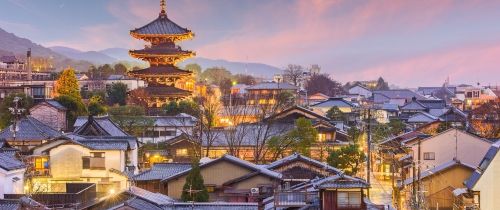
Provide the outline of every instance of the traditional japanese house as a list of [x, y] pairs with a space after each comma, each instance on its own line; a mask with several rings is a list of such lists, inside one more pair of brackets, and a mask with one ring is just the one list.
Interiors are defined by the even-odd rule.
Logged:
[[13, 125], [12, 125], [0, 131], [0, 138], [4, 139], [12, 146], [22, 151], [22, 152], [26, 152], [30, 149], [36, 146], [46, 142], [54, 138], [58, 137], [62, 135], [62, 133], [47, 125], [43, 123], [31, 116], [26, 116], [16, 122], [16, 128], [15, 130]]

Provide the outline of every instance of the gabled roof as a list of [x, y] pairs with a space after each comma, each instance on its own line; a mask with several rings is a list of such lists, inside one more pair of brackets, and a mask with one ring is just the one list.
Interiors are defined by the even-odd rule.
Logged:
[[[474, 170], [475, 166], [465, 163], [463, 163], [457, 160], [451, 160], [435, 167], [424, 171], [420, 173], [420, 178], [423, 179], [427, 177], [429, 177], [435, 174], [437, 174], [453, 167], [460, 166], [470, 169], [471, 171]], [[403, 184], [406, 185], [413, 183], [413, 177], [407, 178], [409, 179], [404, 180]]]
[[342, 98], [338, 97], [332, 97], [327, 100], [311, 105], [313, 107], [333, 107], [335, 106], [340, 108], [341, 107], [357, 107], [354, 104]]
[[323, 168], [328, 171], [338, 174], [344, 173], [341, 170], [331, 166], [326, 163], [321, 162], [305, 156], [301, 155], [297, 153], [293, 153], [292, 155], [285, 157], [270, 164], [266, 166], [266, 168], [272, 170], [286, 165], [292, 162], [296, 161], [300, 161], [313, 165], [317, 167]]
[[296, 105], [288, 108], [278, 113], [272, 115], [264, 119], [267, 120], [275, 120], [285, 118], [293, 114], [298, 115], [304, 117], [308, 119], [317, 120], [329, 121], [331, 120], [327, 117], [316, 113], [311, 110], [308, 109], [301, 106]]
[[136, 175], [133, 179], [137, 181], [159, 180], [161, 180], [186, 170], [190, 170], [191, 168], [191, 164], [183, 163], [156, 163], [158, 164], [154, 164], [152, 168], [148, 170], [142, 172]]
[[84, 117], [78, 117], [74, 124], [75, 129], [73, 133], [77, 135], [84, 136], [130, 136], [123, 131], [120, 127], [111, 120], [109, 116], [96, 117], [92, 116]]
[[246, 90], [270, 90], [268, 89], [275, 90], [296, 90], [300, 89], [298, 87], [288, 83], [284, 83], [268, 82], [263, 82], [261, 83], [260, 83], [247, 87]]
[[480, 163], [479, 166], [473, 173], [465, 183], [466, 187], [470, 190], [472, 190], [477, 183], [488, 168], [491, 163], [494, 159], [500, 149], [500, 141], [498, 141], [491, 145], [491, 146]]
[[33, 108], [31, 108], [32, 110], [35, 107], [39, 106], [44, 105], [44, 104], [52, 107], [58, 110], [65, 111], [68, 109], [62, 105], [58, 102], [54, 100], [47, 100], [42, 102], [41, 102], [33, 107]]
[[407, 103], [399, 109], [404, 110], [425, 110], [429, 108], [427, 107], [419, 101], [415, 100], [413, 100]]
[[[451, 128], [438, 134], [433, 136], [429, 136], [426, 138], [421, 139], [420, 143], [421, 142], [428, 141], [428, 140], [433, 139], [437, 137], [445, 134], [449, 132], [457, 132], [457, 134], [460, 133], [462, 134], [471, 136], [480, 141], [486, 142], [486, 143], [490, 144], [492, 143], [488, 140], [472, 134], [468, 132], [455, 128]], [[404, 144], [411, 145], [416, 144], [416, 142], [414, 142], [414, 139], [410, 139], [403, 142]]]
[[432, 122], [440, 119], [439, 118], [439, 117], [434, 116], [428, 113], [424, 112], [421, 111], [409, 117], [407, 121], [409, 123], [425, 123]]
[[369, 188], [369, 184], [364, 180], [363, 179], [354, 177], [348, 176], [344, 174], [339, 174], [341, 175], [336, 175], [317, 180], [312, 181], [312, 186], [316, 189], [343, 189], [362, 188], [364, 189]]
[[8, 154], [2, 153], [0, 153], [0, 168], [7, 171], [13, 171], [11, 170], [21, 169], [26, 167], [24, 163], [18, 160], [13, 156]]
[[270, 138], [274, 136], [280, 136], [288, 132], [296, 126], [292, 123], [279, 123], [281, 122], [266, 124], [268, 123], [258, 122], [259, 123], [245, 124], [240, 124], [235, 128], [236, 130], [219, 129], [208, 132], [203, 132], [202, 141], [203, 146], [206, 146], [209, 140], [213, 143], [210, 145], [215, 147], [220, 146], [227, 146], [231, 142], [235, 141], [229, 138], [233, 137], [230, 132], [233, 132], [237, 135], [242, 135], [241, 138], [243, 139], [238, 139], [240, 146], [254, 146], [265, 138]]
[[380, 143], [378, 144], [380, 145], [387, 146], [385, 147], [400, 148], [402, 145], [402, 143], [409, 139], [413, 139], [422, 135], [426, 135], [424, 133], [417, 131], [410, 131], [388, 139], [383, 141]]
[[16, 199], [0, 199], [0, 210], [15, 210], [22, 209], [20, 200]]
[[[270, 170], [264, 167], [258, 166], [252, 163], [238, 158], [227, 154], [226, 154], [221, 157], [217, 159], [201, 164], [200, 165], [200, 169], [202, 169], [209, 166], [223, 161], [227, 161], [240, 166], [249, 170], [252, 171], [251, 173], [257, 172], [259, 174], [265, 175], [269, 177], [277, 179], [281, 179], [281, 174]], [[161, 182], [170, 180], [181, 176], [189, 173], [190, 169], [189, 170], [185, 170], [183, 171], [168, 177], [162, 180], [163, 181]]]
[[373, 94], [376, 95], [381, 95], [389, 99], [410, 99], [414, 97], [416, 97], [416, 99], [426, 99], [425, 97], [415, 92], [408, 89], [395, 89], [393, 90], [381, 90], [373, 91]]
[[[51, 139], [63, 135], [60, 132], [30, 116], [25, 116], [17, 122], [18, 132], [16, 132], [16, 136], [15, 141], [20, 141], [27, 140], [25, 141], [35, 140], [33, 141], [40, 140], [38, 141]], [[11, 125], [0, 132], [0, 138], [4, 138], [8, 141], [13, 141], [13, 129]]]

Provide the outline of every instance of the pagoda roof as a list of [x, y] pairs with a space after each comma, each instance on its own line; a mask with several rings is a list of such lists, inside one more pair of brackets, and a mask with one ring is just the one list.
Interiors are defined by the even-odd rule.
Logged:
[[130, 50], [129, 53], [132, 54], [141, 54], [160, 55], [171, 56], [187, 54], [191, 54], [193, 53], [192, 51], [184, 50], [183, 50], [179, 48], [158, 48], [152, 47], [154, 48], [148, 48], [137, 50]]
[[185, 36], [192, 37], [193, 33], [189, 30], [180, 26], [171, 20], [167, 17], [166, 13], [160, 13], [159, 17], [147, 24], [139, 28], [130, 31], [132, 36], [142, 36], [140, 35], [147, 36]]
[[157, 66], [152, 66], [148, 68], [137, 70], [135, 70], [128, 73], [131, 75], [190, 75], [193, 73], [192, 72], [185, 70], [179, 69], [178, 67], [171, 65], [161, 65]]
[[158, 85], [160, 86], [149, 86], [142, 89], [150, 96], [162, 97], [177, 96], [182, 96], [186, 97], [191, 95], [191, 91], [185, 90], [170, 86], [163, 86]]

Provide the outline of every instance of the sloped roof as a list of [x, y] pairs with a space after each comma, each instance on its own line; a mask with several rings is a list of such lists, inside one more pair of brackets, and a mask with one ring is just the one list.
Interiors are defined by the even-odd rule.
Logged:
[[407, 103], [399, 109], [404, 110], [425, 110], [429, 107], [427, 107], [419, 101], [415, 100], [413, 100]]
[[86, 136], [130, 136], [125, 132], [115, 123], [111, 120], [109, 116], [96, 117], [92, 116], [81, 116], [77, 118], [74, 124], [75, 129], [73, 133], [77, 135]]
[[165, 13], [160, 13], [159, 17], [154, 20], [151, 22], [139, 28], [129, 31], [132, 33], [144, 35], [181, 35], [191, 33], [191, 31], [187, 29], [180, 26], [169, 19]]
[[323, 168], [328, 171], [333, 172], [338, 174], [343, 173], [341, 170], [331, 166], [326, 163], [321, 162], [305, 156], [301, 155], [297, 153], [294, 153], [291, 155], [283, 158], [271, 163], [265, 167], [271, 170], [286, 165], [294, 161], [302, 161], [315, 166]]
[[425, 97], [415, 92], [408, 89], [396, 89], [394, 90], [381, 90], [373, 91], [373, 94], [379, 94], [384, 96], [390, 99], [410, 99], [414, 97], [416, 97], [416, 99], [426, 99]]
[[67, 110], [67, 108], [63, 106], [63, 105], [58, 102], [54, 100], [47, 100], [41, 103], [45, 103], [59, 110], [63, 110], [63, 111]]
[[190, 115], [184, 113], [180, 113], [180, 114], [173, 116], [148, 116], [148, 118], [155, 120], [154, 124], [156, 125], [154, 126], [159, 126], [170, 127], [168, 126], [177, 127], [190, 127], [195, 126], [198, 120], [198, 119]]
[[344, 174], [339, 174], [341, 175], [336, 175], [313, 181], [312, 186], [317, 189], [343, 189], [362, 188], [369, 188], [369, 184], [364, 180], [363, 179], [354, 177], [348, 176]]
[[465, 183], [466, 187], [470, 190], [472, 190], [486, 170], [487, 170], [490, 164], [493, 160], [497, 154], [500, 149], [500, 141], [497, 141], [491, 145], [489, 149], [481, 161], [478, 168], [476, 168], [476, 169]]
[[[280, 136], [293, 129], [295, 125], [291, 123], [273, 123], [269, 124], [263, 123], [255, 123], [251, 124], [241, 124], [236, 127], [235, 135], [241, 135], [242, 139], [238, 139], [242, 146], [255, 146], [258, 142], [256, 141], [262, 141], [263, 138], [270, 138], [274, 136]], [[202, 140], [203, 146], [207, 146], [209, 140], [213, 142], [211, 146], [227, 146], [232, 141], [231, 136], [230, 130], [219, 129], [203, 133]]]
[[25, 168], [25, 164], [17, 159], [11, 155], [3, 153], [0, 153], [0, 168], [5, 170], [8, 171], [24, 168]]
[[424, 112], [421, 111], [409, 117], [407, 121], [409, 123], [426, 123], [434, 121], [439, 120], [439, 117], [434, 116], [428, 113]]
[[130, 71], [129, 74], [146, 75], [190, 75], [193, 73], [192, 72], [185, 70], [183, 70], [175, 66], [171, 65], [161, 65], [157, 66], [151, 66], [147, 68], [138, 70]]
[[134, 177], [134, 180], [138, 181], [157, 180], [161, 180], [186, 170], [190, 170], [191, 168], [191, 164], [181, 163], [156, 163], [158, 164], [154, 164], [152, 168], [148, 170], [142, 172], [138, 174]]
[[297, 114], [305, 117], [311, 119], [316, 119], [325, 121], [329, 121], [331, 120], [327, 117], [319, 114], [301, 106], [296, 105], [288, 108], [278, 113], [276, 113], [264, 119], [266, 120], [279, 119], [284, 118], [292, 114]]
[[288, 83], [284, 83], [268, 82], [263, 82], [261, 83], [260, 83], [247, 87], [246, 90], [266, 90], [270, 89], [279, 90], [296, 90], [300, 89], [298, 87]]
[[342, 98], [338, 97], [332, 97], [327, 100], [311, 105], [311, 107], [335, 107], [333, 106], [340, 107], [356, 107], [356, 105]]
[[17, 200], [11, 199], [0, 199], [0, 210], [14, 210], [21, 209], [21, 203], [20, 201], [16, 199]]
[[[227, 154], [226, 154], [221, 157], [217, 159], [201, 164], [200, 165], [200, 169], [202, 169], [206, 167], [222, 161], [228, 161], [235, 164], [253, 171], [249, 173], [252, 173], [257, 172], [264, 175], [277, 179], [281, 179], [281, 174], [270, 170], [264, 167], [259, 166], [247, 161], [238, 158]], [[172, 179], [189, 173], [190, 169], [188, 170], [182, 171], [171, 176], [167, 177], [161, 181], [167, 181]]]
[[[30, 116], [25, 116], [17, 122], [18, 132], [16, 132], [16, 136], [15, 141], [21, 141], [26, 140], [24, 141], [35, 140], [45, 140], [54, 138], [62, 135], [62, 133], [45, 124]], [[3, 138], [9, 141], [13, 141], [13, 130], [12, 125], [3, 129], [0, 133], [0, 138]]]
[[[423, 179], [430, 176], [456, 166], [462, 166], [472, 170], [474, 170], [475, 166], [455, 160], [451, 160], [451, 161], [446, 162], [433, 168], [425, 170], [424, 171], [420, 173], [420, 178]], [[413, 183], [413, 177], [407, 178], [409, 179], [404, 180], [403, 184], [406, 185]]]
[[192, 94], [191, 91], [185, 90], [170, 86], [151, 86], [154, 84], [150, 84], [150, 86], [134, 90], [132, 91], [144, 90], [148, 95], [153, 96], [161, 97], [176, 96], [189, 96]]

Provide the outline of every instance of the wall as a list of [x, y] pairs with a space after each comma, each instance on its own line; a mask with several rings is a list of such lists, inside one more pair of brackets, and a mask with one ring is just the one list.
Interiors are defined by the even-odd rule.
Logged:
[[[0, 199], [4, 199], [4, 194], [21, 194], [23, 193], [24, 183], [24, 174], [26, 169], [19, 169], [10, 171], [6, 171], [2, 169], [0, 169]], [[15, 178], [16, 176], [19, 180], [15, 182], [11, 179]]]
[[[455, 156], [455, 148], [456, 142], [455, 134], [457, 134], [458, 143], [457, 150], [457, 157], [461, 162], [476, 166], [477, 166], [484, 156], [491, 144], [477, 137], [460, 131], [455, 132], [454, 128], [447, 131], [446, 132], [422, 141], [421, 144], [421, 156], [422, 168], [424, 169], [428, 167], [431, 168], [442, 164], [452, 160]], [[424, 160], [424, 152], [435, 152], [435, 160]], [[418, 142], [412, 145], [413, 156], [416, 161], [418, 157]]]
[[500, 182], [499, 178], [500, 170], [500, 155], [498, 152], [488, 167], [483, 173], [483, 174], [472, 190], [475, 191], [479, 191], [480, 195], [480, 200], [479, 198], [480, 205], [481, 210], [492, 210], [500, 208], [500, 199], [497, 197], [500, 193]]
[[31, 116], [45, 124], [57, 130], [61, 131], [66, 129], [66, 115], [65, 111], [61, 111], [51, 106], [50, 106], [43, 103], [41, 104], [36, 106], [31, 109], [30, 108], [30, 112]]

